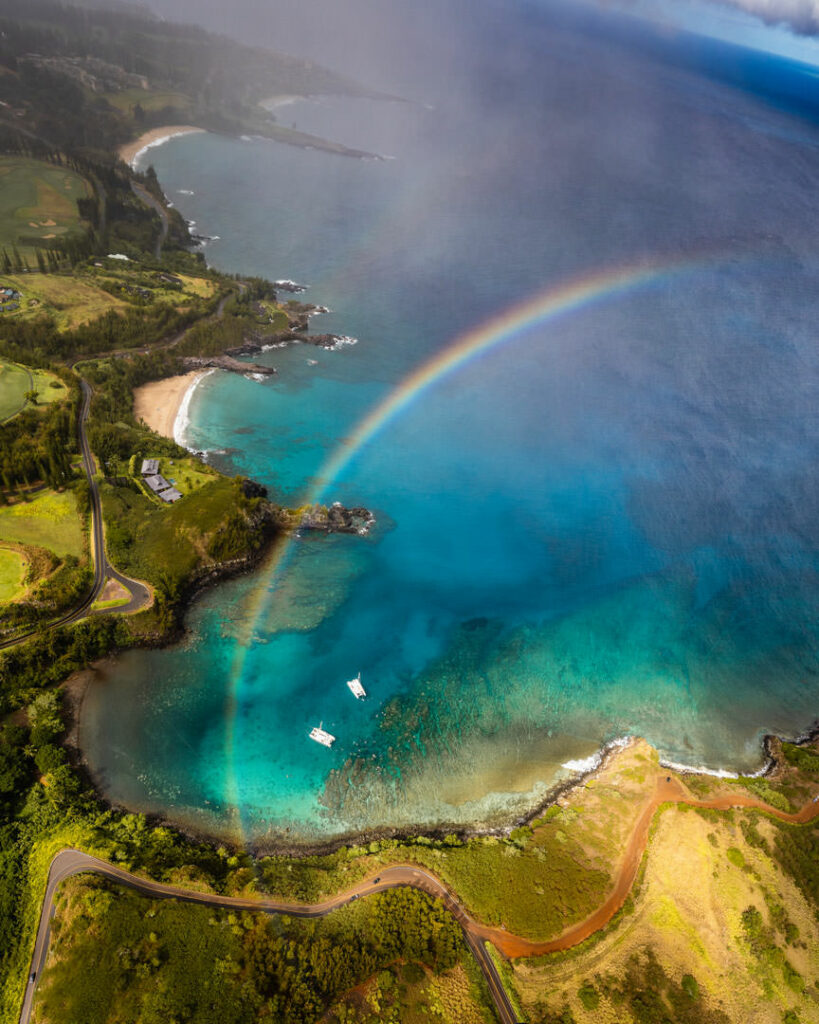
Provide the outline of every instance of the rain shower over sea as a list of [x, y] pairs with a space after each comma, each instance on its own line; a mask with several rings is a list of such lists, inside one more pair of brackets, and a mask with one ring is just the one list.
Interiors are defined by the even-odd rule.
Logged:
[[[193, 606], [184, 642], [165, 650], [129, 652], [96, 674], [82, 708], [81, 744], [102, 790], [116, 802], [256, 844], [330, 839], [364, 830], [503, 825], [531, 809], [605, 743], [627, 734], [643, 734], [670, 761], [728, 771], [756, 771], [765, 732], [796, 736], [812, 724], [819, 706], [819, 440], [815, 298], [819, 291], [819, 236], [813, 184], [819, 175], [819, 127], [746, 91], [660, 60], [637, 41], [617, 44], [523, 8], [483, 38], [479, 18], [453, 67], [403, 68], [406, 103], [330, 98], [292, 103], [283, 116], [303, 129], [395, 160], [356, 160], [269, 143], [197, 134], [176, 139], [149, 154], [167, 194], [212, 242], [205, 255], [219, 269], [310, 284], [305, 299], [332, 309], [313, 328], [359, 339], [335, 352], [298, 346], [265, 354], [280, 374], [263, 382], [216, 372], [202, 379], [189, 402], [184, 441], [226, 472], [252, 475], [284, 504], [333, 500], [370, 507], [378, 521], [369, 536], [294, 537], [260, 572], [213, 588]], [[330, 750], [307, 737], [318, 724], [338, 738]], [[357, 701], [345, 684], [359, 672], [368, 697]], [[772, 61], [770, 74], [797, 75], [798, 66]]]

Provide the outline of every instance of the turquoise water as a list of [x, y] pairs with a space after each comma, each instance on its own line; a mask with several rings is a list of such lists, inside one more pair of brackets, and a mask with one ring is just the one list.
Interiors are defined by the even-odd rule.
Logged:
[[[609, 738], [640, 732], [672, 760], [733, 771], [760, 767], [762, 733], [797, 734], [814, 720], [817, 706], [817, 450], [815, 304], [819, 274], [813, 189], [819, 162], [819, 130], [740, 92], [581, 35], [550, 36], [547, 61], [538, 23], [521, 19], [514, 66], [493, 37], [468, 66], [418, 84], [427, 105], [328, 100], [283, 107], [281, 120], [396, 159], [357, 162], [271, 144], [200, 135], [181, 138], [150, 154], [169, 197], [210, 236], [207, 258], [220, 268], [308, 282], [307, 298], [333, 308], [314, 328], [355, 336], [359, 343], [333, 352], [297, 347], [265, 354], [280, 376], [264, 383], [219, 373], [206, 377], [193, 398], [186, 441], [226, 471], [252, 474], [288, 503], [311, 496], [325, 464], [367, 412], [424, 360], [491, 316], [589, 269], [647, 260], [660, 270], [651, 283], [522, 331], [423, 392], [366, 444], [326, 486], [326, 498], [371, 507], [378, 521], [370, 537], [297, 538], [256, 575], [219, 586], [194, 606], [185, 643], [166, 651], [129, 653], [96, 675], [83, 710], [82, 745], [102, 787], [116, 801], [253, 842], [312, 840], [369, 828], [503, 823], [524, 812]], [[306, 732], [320, 722], [338, 738], [331, 751], [310, 742]], [[360, 670], [369, 697], [357, 703], [343, 684]]]

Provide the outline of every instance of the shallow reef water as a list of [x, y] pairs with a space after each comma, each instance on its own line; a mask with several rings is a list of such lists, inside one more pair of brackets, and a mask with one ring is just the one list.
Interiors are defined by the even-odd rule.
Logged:
[[[298, 537], [255, 575], [221, 585], [196, 602], [184, 644], [166, 650], [130, 652], [97, 674], [82, 710], [82, 744], [102, 789], [117, 802], [256, 843], [327, 839], [364, 829], [503, 825], [539, 803], [568, 770], [617, 735], [641, 733], [672, 761], [738, 771], [759, 768], [763, 733], [798, 734], [813, 721], [819, 696], [819, 497], [815, 297], [819, 290], [815, 188], [819, 166], [819, 127], [715, 78], [706, 79], [624, 44], [558, 26], [542, 59], [543, 24], [524, 6], [504, 27], [520, 59], [514, 69], [488, 38], [462, 66], [420, 79], [411, 104], [333, 98], [290, 105], [287, 116], [301, 127], [397, 159], [361, 162], [269, 143], [192, 134], [151, 152], [160, 180], [185, 214], [215, 239], [204, 251], [216, 267], [309, 284], [305, 298], [333, 309], [315, 327], [360, 339], [334, 353], [298, 346], [264, 354], [280, 375], [263, 383], [216, 372], [203, 381], [191, 401], [187, 442], [226, 471], [250, 474], [292, 504], [316, 495], [372, 508], [378, 521], [369, 537]], [[598, 270], [636, 263], [656, 270], [639, 288], [599, 291], [563, 314], [522, 323], [482, 354], [420, 389], [319, 490], [322, 466], [354, 436], [356, 424], [423, 362], [505, 309]], [[330, 751], [308, 740], [309, 728], [320, 723], [338, 738]], [[360, 671], [369, 697], [356, 702], [344, 682]]]

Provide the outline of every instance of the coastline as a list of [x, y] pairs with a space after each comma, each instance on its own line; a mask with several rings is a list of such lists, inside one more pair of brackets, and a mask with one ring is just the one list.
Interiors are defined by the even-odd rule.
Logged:
[[[405, 843], [421, 836], [436, 842], [454, 834], [461, 842], [484, 837], [507, 838], [515, 828], [530, 826], [554, 806], [563, 807], [571, 796], [585, 788], [611, 766], [613, 761], [642, 738], [634, 735], [621, 737], [600, 747], [593, 766], [557, 782], [527, 811], [503, 822], [465, 825], [461, 822], [447, 821], [430, 824], [392, 826], [383, 825], [362, 829], [353, 829], [324, 838], [319, 836], [301, 839], [281, 836], [250, 837], [237, 833], [233, 827], [210, 827], [200, 820], [182, 814], [176, 815], [122, 803], [106, 795], [103, 782], [91, 769], [80, 741], [80, 719], [87, 689], [92, 675], [103, 667], [107, 659], [102, 658], [72, 675], [64, 684], [69, 694], [70, 712], [68, 733], [63, 742], [73, 762], [94, 790], [97, 800], [108, 809], [124, 813], [142, 813], [153, 825], [171, 828], [191, 841], [216, 846], [224, 843], [236, 849], [243, 848], [255, 858], [272, 856], [301, 858], [332, 855], [342, 848], [389, 840]], [[783, 765], [781, 742], [792, 742], [805, 748], [819, 738], [819, 725], [793, 740], [771, 734], [763, 736], [762, 749], [766, 764], [763, 772], [734, 778], [755, 778], [774, 775]], [[715, 777], [711, 772], [689, 769], [677, 772], [682, 778]], [[177, 634], [164, 640], [161, 647], [180, 639]], [[660, 758], [657, 763], [662, 769], [674, 771]], [[719, 775], [716, 781], [728, 781]]]
[[[335, 852], [340, 846], [388, 838], [404, 839], [416, 834], [442, 839], [448, 834], [456, 834], [463, 838], [486, 835], [507, 836], [515, 827], [531, 823], [573, 791], [595, 778], [617, 753], [635, 740], [628, 735], [610, 741], [586, 758], [565, 762], [562, 766], [571, 775], [558, 780], [525, 812], [501, 824], [471, 825], [453, 821], [443, 821], [435, 825], [378, 826], [368, 829], [356, 829], [325, 839], [290, 840], [283, 846], [280, 838], [262, 838], [248, 843], [255, 855], [282, 854], [296, 857]], [[188, 409], [197, 384], [209, 371], [195, 370], [183, 375], [144, 385], [134, 391], [135, 414], [142, 417], [152, 429], [184, 446], [184, 431], [188, 424]], [[770, 749], [770, 736], [761, 737], [761, 767], [750, 773], [739, 773], [727, 769], [685, 764], [660, 758], [659, 765], [682, 775], [705, 776], [720, 780], [766, 777], [775, 770], [777, 762]], [[237, 841], [217, 829], [211, 830], [192, 821], [148, 810], [144, 812], [151, 818], [171, 827], [196, 840], [214, 843]], [[147, 133], [130, 146], [135, 150], [139, 142], [145, 145], [130, 158], [135, 161], [140, 153], [154, 145], [160, 145], [176, 136], [204, 130], [182, 126], [157, 130]], [[91, 778], [99, 798], [108, 806], [128, 812], [134, 808], [113, 801], [106, 795], [98, 780]], [[142, 413], [137, 411], [140, 394], [155, 407]], [[265, 346], [246, 345], [235, 353], [243, 355], [265, 349]], [[283, 106], [306, 97], [280, 97], [277, 105]], [[814, 734], [808, 731], [792, 742], [803, 743]], [[337, 344], [354, 343], [352, 339], [337, 339]], [[280, 139], [298, 145], [293, 140]]]
[[162, 145], [176, 137], [194, 133], [204, 133], [205, 129], [188, 125], [178, 125], [161, 127], [149, 130], [131, 142], [123, 145], [117, 151], [120, 159], [134, 169], [139, 158], [148, 150]]
[[203, 370], [192, 370], [184, 374], [148, 383], [139, 387], [134, 390], [134, 415], [137, 420], [143, 420], [150, 429], [167, 438], [171, 439], [184, 446], [184, 432], [189, 422], [188, 411], [191, 398], [199, 381], [211, 371]]

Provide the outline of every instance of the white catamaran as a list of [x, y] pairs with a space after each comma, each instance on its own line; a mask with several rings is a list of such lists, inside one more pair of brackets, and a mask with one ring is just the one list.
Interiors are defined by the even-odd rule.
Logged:
[[315, 741], [329, 748], [337, 738], [322, 728], [322, 722], [318, 727], [314, 727], [309, 733], [309, 737]]
[[347, 685], [357, 699], [362, 699], [366, 697], [366, 693], [361, 682], [361, 673], [359, 673], [355, 678], [348, 681]]

